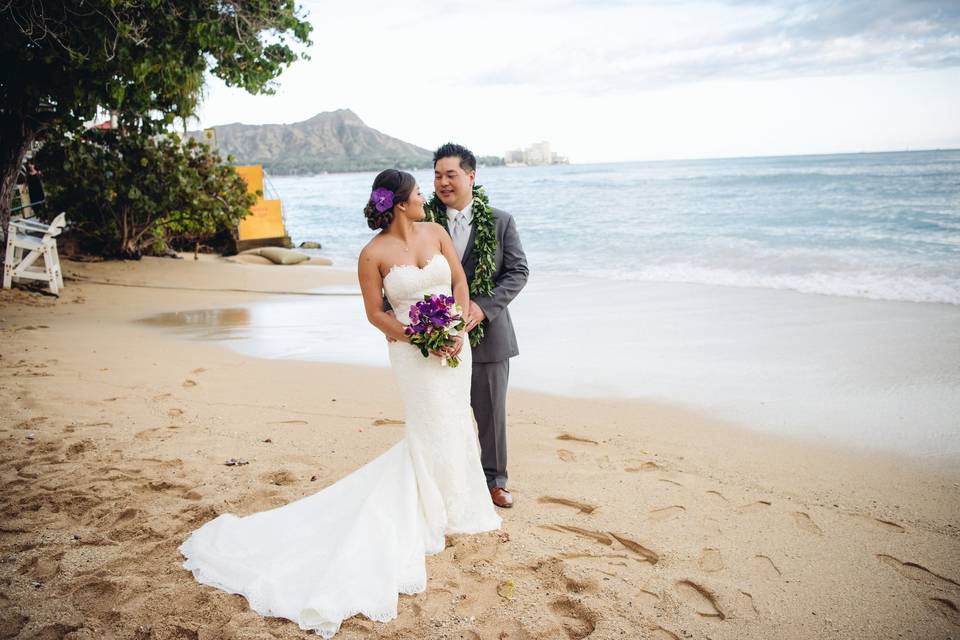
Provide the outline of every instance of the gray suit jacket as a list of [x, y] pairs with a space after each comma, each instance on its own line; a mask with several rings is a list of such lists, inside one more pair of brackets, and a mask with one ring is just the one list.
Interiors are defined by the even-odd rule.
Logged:
[[[526, 259], [513, 218], [510, 214], [495, 208], [490, 208], [494, 217], [497, 243], [493, 281], [495, 287], [491, 296], [470, 297], [483, 311], [486, 318], [483, 322], [484, 338], [472, 351], [473, 361], [480, 363], [497, 362], [518, 355], [519, 351], [508, 305], [526, 284], [529, 272]], [[462, 262], [468, 282], [472, 282], [476, 272], [476, 261], [473, 256], [476, 233], [476, 226], [472, 224], [470, 237], [466, 246]]]

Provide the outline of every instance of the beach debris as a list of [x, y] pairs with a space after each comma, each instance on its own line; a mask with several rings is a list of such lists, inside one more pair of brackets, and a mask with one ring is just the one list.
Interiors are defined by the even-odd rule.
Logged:
[[510, 541], [510, 536], [508, 532], [501, 531], [496, 534], [498, 538], [501, 543], [505, 543]]
[[42, 587], [42, 583], [38, 581], [31, 581], [31, 586], [32, 586], [37, 589], [41, 588]]
[[317, 480], [317, 476], [315, 475], [313, 475], [310, 477], [310, 481], [313, 482]]
[[268, 438], [261, 441], [264, 443], [272, 443], [272, 439]]
[[572, 507], [578, 509], [580, 513], [591, 514], [598, 507], [586, 503], [570, 499], [560, 497], [548, 496], [541, 496], [538, 500], [539, 503], [546, 504], [557, 504]]
[[515, 582], [511, 579], [507, 579], [499, 584], [497, 588], [497, 592], [499, 596], [507, 600], [513, 600], [515, 593]]
[[375, 419], [372, 424], [375, 426], [400, 425], [404, 424], [404, 420], [393, 419], [387, 418]]
[[249, 461], [241, 458], [240, 459], [230, 458], [224, 464], [227, 466], [240, 466], [249, 464]]
[[320, 242], [316, 241], [304, 241], [299, 244], [299, 248], [310, 249], [321, 249], [322, 247]]
[[564, 433], [556, 437], [557, 440], [568, 441], [573, 441], [598, 445], [597, 441], [578, 436], [568, 433]]
[[29, 433], [26, 435], [26, 439], [32, 440], [35, 439], [35, 434], [31, 433]]

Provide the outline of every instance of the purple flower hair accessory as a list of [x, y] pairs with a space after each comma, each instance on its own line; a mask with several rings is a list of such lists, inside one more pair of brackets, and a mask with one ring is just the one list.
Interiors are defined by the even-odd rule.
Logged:
[[371, 194], [370, 198], [373, 202], [378, 212], [382, 213], [393, 207], [394, 197], [394, 192], [382, 187], [374, 190]]

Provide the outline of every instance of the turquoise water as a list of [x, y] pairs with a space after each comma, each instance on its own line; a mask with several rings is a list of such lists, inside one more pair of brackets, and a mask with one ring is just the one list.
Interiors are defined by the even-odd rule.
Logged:
[[[511, 361], [511, 386], [570, 396], [644, 398], [690, 406], [762, 430], [852, 447], [898, 451], [953, 465], [960, 463], [960, 151], [545, 167], [481, 169], [492, 202], [514, 214], [530, 262], [531, 280], [510, 307], [522, 353]], [[359, 296], [308, 296], [269, 300], [239, 309], [199, 310], [185, 314], [181, 331], [186, 337], [218, 340], [251, 356], [388, 366], [384, 336], [367, 322]], [[360, 213], [374, 174], [342, 174], [273, 179], [286, 207], [288, 228], [296, 240], [320, 240], [339, 267], [355, 269], [355, 256], [371, 235]], [[417, 177], [431, 190], [432, 177], [424, 172]], [[227, 313], [233, 319], [226, 328], [220, 318]]]
[[[878, 299], [960, 304], [960, 150], [509, 168], [480, 168], [477, 180], [486, 186], [492, 203], [514, 214], [534, 276], [573, 276], [604, 281], [675, 282], [756, 287]], [[356, 255], [371, 235], [361, 214], [374, 174], [356, 173], [272, 178], [284, 205], [288, 229], [295, 241], [320, 240], [325, 248], [320, 253], [351, 269]], [[432, 173], [416, 172], [425, 193], [432, 193]]]

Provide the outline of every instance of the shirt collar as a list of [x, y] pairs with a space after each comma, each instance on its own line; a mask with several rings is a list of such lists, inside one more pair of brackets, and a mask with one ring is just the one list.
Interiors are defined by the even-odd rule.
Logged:
[[[472, 224], [472, 209], [473, 199], [470, 200], [462, 211], [465, 217], [466, 223], [468, 226]], [[448, 218], [452, 218], [461, 211], [451, 207], [447, 207], [447, 212]]]

